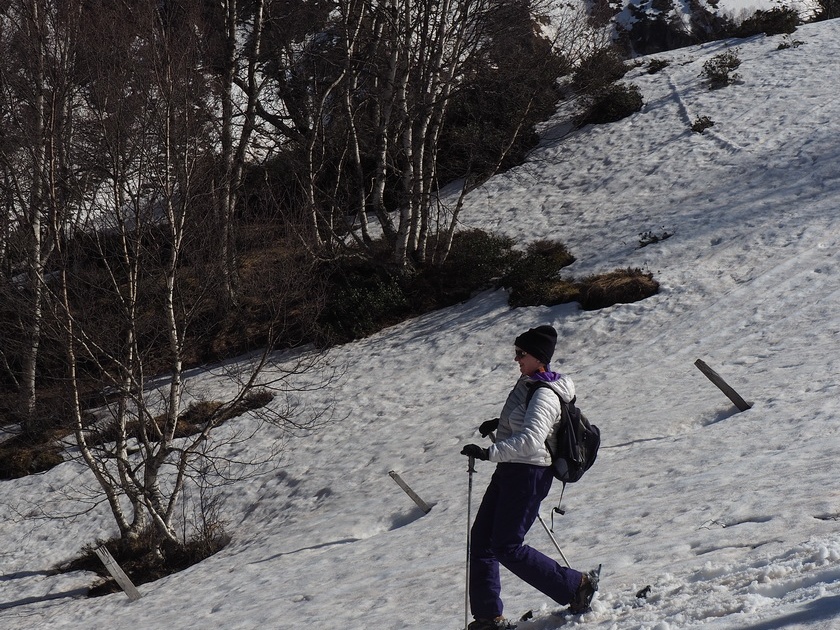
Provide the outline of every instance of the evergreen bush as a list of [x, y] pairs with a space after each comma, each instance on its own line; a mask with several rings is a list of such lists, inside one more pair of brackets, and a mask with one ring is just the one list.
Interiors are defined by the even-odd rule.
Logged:
[[545, 239], [534, 242], [528, 246], [525, 253], [513, 266], [509, 274], [501, 280], [500, 284], [510, 289], [509, 303], [513, 306], [550, 305], [575, 301], [578, 295], [576, 284], [559, 278], [560, 271], [575, 261], [575, 257], [571, 254], [564, 244], [556, 240]]
[[795, 32], [801, 21], [798, 12], [794, 9], [783, 5], [769, 10], [757, 10], [753, 15], [742, 22], [736, 29], [736, 36], [742, 38], [762, 33], [767, 35], [788, 34]]
[[703, 67], [702, 76], [707, 80], [710, 89], [718, 89], [729, 85], [740, 79], [740, 75], [733, 71], [740, 66], [741, 62], [737, 54], [737, 50], [729, 50], [724, 53], [719, 54], [706, 61]]
[[587, 124], [601, 124], [615, 122], [641, 110], [644, 102], [639, 88], [633, 84], [617, 83], [610, 86], [593, 98], [578, 121], [578, 126], [583, 126]]
[[599, 93], [605, 90], [609, 86], [625, 76], [629, 69], [618, 49], [614, 45], [599, 49], [582, 61], [574, 73], [572, 79], [572, 86], [579, 92], [588, 94]]
[[317, 341], [321, 346], [342, 343], [367, 336], [385, 327], [411, 317], [466, 300], [477, 291], [494, 287], [499, 278], [506, 275], [520, 255], [514, 252], [512, 239], [479, 230], [466, 230], [455, 235], [449, 254], [444, 263], [439, 265], [417, 263], [412, 270], [401, 271], [381, 261], [352, 257], [337, 260], [324, 274], [328, 276], [326, 307], [318, 320], [319, 334]]
[[696, 133], [701, 133], [715, 124], [711, 118], [707, 116], [698, 116], [693, 123], [691, 127], [692, 131]]
[[374, 263], [370, 263], [345, 272], [340, 279], [335, 280], [331, 294], [327, 299], [327, 304], [320, 318], [320, 342], [325, 345], [341, 343], [368, 336], [388, 325], [398, 322], [409, 313], [408, 301], [398, 279], [398, 274]]
[[550, 41], [542, 35], [525, 3], [495, 3], [486, 15], [483, 53], [466, 74], [465, 79], [451, 98], [439, 146], [437, 170], [444, 182], [470, 174], [480, 180], [499, 170], [504, 170], [523, 162], [528, 151], [538, 144], [539, 138], [533, 127], [553, 114], [560, 95], [555, 81], [569, 70], [567, 61], [559, 55]]
[[467, 299], [476, 291], [492, 287], [495, 280], [507, 274], [519, 256], [513, 249], [513, 240], [508, 237], [474, 229], [460, 232], [455, 235], [449, 254], [442, 265], [424, 268], [424, 276], [436, 289], [438, 303], [453, 303]]
[[648, 74], [655, 74], [670, 65], [670, 61], [662, 59], [658, 59], [654, 58], [649, 61], [647, 70]]
[[814, 21], [821, 21], [840, 17], [840, 0], [816, 0], [817, 8], [813, 16]]

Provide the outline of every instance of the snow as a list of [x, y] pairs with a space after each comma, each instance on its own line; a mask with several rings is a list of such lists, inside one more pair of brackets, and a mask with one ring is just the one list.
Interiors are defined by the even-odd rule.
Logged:
[[[569, 374], [577, 385], [579, 405], [602, 430], [603, 446], [596, 465], [564, 496], [565, 515], [553, 518], [557, 540], [572, 565], [585, 571], [603, 563], [601, 586], [591, 612], [574, 619], [555, 615], [561, 607], [503, 571], [503, 596], [511, 619], [533, 609], [535, 619], [518, 624], [521, 630], [581, 627], [606, 630], [699, 628], [752, 630], [840, 628], [840, 500], [835, 463], [840, 442], [840, 358], [840, 211], [840, 100], [840, 21], [803, 26], [791, 37], [763, 37], [716, 43], [655, 55], [671, 62], [663, 71], [648, 75], [644, 62], [627, 76], [645, 96], [644, 110], [618, 123], [567, 132], [561, 105], [527, 164], [494, 178], [468, 196], [462, 216], [467, 226], [495, 230], [524, 242], [559, 237], [579, 259], [567, 272], [578, 277], [626, 266], [650, 270], [663, 285], [658, 296], [589, 313], [571, 305], [510, 309], [505, 291], [484, 292], [468, 302], [409, 321], [331, 351], [327, 360], [343, 374], [328, 390], [300, 393], [310, 405], [333, 401], [339, 421], [314, 435], [290, 440], [276, 469], [224, 489], [223, 517], [233, 541], [221, 553], [181, 573], [138, 587], [144, 598], [132, 604], [122, 593], [88, 600], [81, 595], [95, 577], [85, 573], [50, 575], [49, 569], [116, 531], [105, 512], [81, 500], [92, 479], [80, 465], [70, 461], [46, 473], [0, 484], [0, 627], [14, 630], [137, 627], [149, 629], [463, 628], [468, 479], [462, 444], [481, 441], [477, 425], [497, 414], [518, 373], [513, 357], [513, 338], [529, 327], [550, 322], [561, 333], [554, 368]], [[700, 75], [705, 60], [733, 48], [742, 61], [738, 84], [710, 92]], [[221, 399], [234, 388], [223, 369], [191, 372], [189, 390]], [[739, 411], [693, 364], [702, 358], [754, 406]], [[479, 461], [473, 480], [473, 516], [493, 466]], [[433, 508], [425, 515], [388, 475], [393, 470]], [[558, 557], [538, 523], [527, 542]], [[701, 134], [689, 130], [697, 116], [709, 116], [716, 124]], [[670, 238], [640, 248], [641, 233], [672, 234]], [[270, 445], [253, 441], [235, 454], [256, 456]], [[542, 508], [548, 523], [559, 485]], [[246, 429], [256, 418], [242, 417], [234, 428]], [[803, 43], [779, 51], [781, 41]], [[634, 596], [649, 584], [647, 600]]]

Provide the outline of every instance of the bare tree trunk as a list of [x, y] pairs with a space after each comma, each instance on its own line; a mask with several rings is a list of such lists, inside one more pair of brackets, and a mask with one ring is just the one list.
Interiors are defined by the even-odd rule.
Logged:
[[[57, 183], [57, 169], [61, 168], [65, 143], [71, 126], [68, 122], [69, 76], [68, 45], [64, 31], [73, 26], [74, 4], [68, 1], [60, 10], [52, 3], [45, 0], [15, 0], [4, 4], [0, 34], [3, 63], [0, 73], [4, 129], [0, 133], [0, 168], [3, 172], [4, 194], [3, 249], [8, 245], [7, 237], [13, 229], [18, 236], [24, 272], [21, 276], [16, 297], [20, 323], [16, 352], [21, 368], [16, 380], [19, 387], [20, 408], [24, 417], [24, 431], [37, 431], [36, 418], [37, 390], [46, 311], [47, 281], [46, 271], [53, 252], [54, 234], [62, 228], [67, 205]], [[3, 264], [5, 273], [11, 273], [9, 260], [3, 255]]]
[[[221, 133], [221, 159], [223, 170], [219, 190], [219, 197], [221, 228], [221, 258], [223, 262], [222, 273], [226, 301], [231, 304], [238, 304], [239, 284], [238, 262], [235, 227], [235, 205], [242, 183], [246, 155], [254, 132], [260, 89], [257, 73], [260, 61], [264, 23], [264, 0], [256, 0], [249, 9], [252, 13], [248, 44], [241, 54], [244, 58], [245, 76], [239, 76], [240, 59], [239, 48], [240, 7], [238, 0], [225, 0], [223, 4], [225, 11], [225, 52], [220, 99], [222, 108]], [[244, 95], [245, 106], [243, 111], [236, 112], [239, 92]]]
[[225, 14], [224, 29], [225, 33], [224, 54], [220, 97], [222, 116], [220, 129], [222, 173], [217, 189], [218, 219], [220, 226], [220, 256], [224, 303], [235, 304], [237, 299], [236, 278], [235, 246], [233, 233], [232, 180], [235, 157], [233, 143], [234, 98], [233, 91], [236, 68], [236, 44], [237, 0], [225, 0], [222, 4]]
[[408, 194], [400, 210], [400, 220], [398, 226], [394, 260], [401, 267], [408, 267], [411, 250], [410, 244], [412, 224], [417, 211], [417, 199], [415, 195], [415, 181], [413, 147], [413, 131], [410, 125], [407, 125], [402, 134], [402, 144], [405, 161], [403, 168], [403, 185]]
[[26, 331], [26, 344], [22, 377], [24, 406], [27, 421], [34, 421], [36, 398], [36, 377], [43, 312], [44, 263], [42, 214], [43, 210], [43, 183], [46, 149], [44, 141], [46, 110], [45, 87], [45, 45], [44, 18], [38, 0], [31, 0], [28, 7], [27, 33], [33, 56], [34, 68], [33, 79], [34, 99], [32, 132], [33, 138], [30, 191], [27, 212], [27, 273], [31, 304]]
[[383, 20], [382, 34], [383, 46], [389, 50], [387, 72], [381, 80], [388, 98], [380, 99], [383, 103], [378, 112], [378, 127], [381, 131], [378, 141], [377, 169], [372, 196], [374, 208], [382, 202], [387, 164], [398, 164], [401, 171], [403, 202], [393, 240], [395, 262], [402, 267], [414, 262], [426, 262], [430, 232], [443, 226], [433, 193], [438, 184], [436, 177], [436, 162], [442, 126], [452, 93], [462, 79], [461, 73], [474, 51], [470, 47], [471, 30], [476, 14], [485, 9], [486, 3], [462, 0], [393, 0], [388, 5], [390, 11]]
[[374, 178], [371, 195], [373, 208], [378, 218], [388, 242], [396, 243], [397, 236], [391, 220], [384, 203], [384, 196], [389, 159], [390, 133], [397, 89], [397, 75], [400, 62], [402, 49], [393, 38], [391, 29], [386, 29], [386, 25], [396, 18], [401, 7], [397, 7], [397, 0], [389, 0], [386, 6], [386, 14], [377, 13], [373, 39], [377, 48], [385, 48], [387, 64], [384, 77], [378, 78], [381, 94], [377, 101], [376, 144]]
[[343, 102], [349, 130], [349, 145], [348, 149], [352, 163], [355, 180], [352, 185], [356, 192], [356, 203], [357, 209], [355, 213], [360, 223], [363, 244], [368, 247], [373, 242], [369, 233], [366, 211], [367, 202], [365, 178], [363, 169], [359, 135], [356, 122], [356, 115], [353, 104], [353, 97], [359, 86], [359, 75], [353, 71], [352, 64], [356, 52], [355, 47], [363, 21], [360, 16], [353, 25], [350, 14], [345, 14], [343, 18], [345, 29], [348, 35], [345, 39], [345, 64], [346, 78]]

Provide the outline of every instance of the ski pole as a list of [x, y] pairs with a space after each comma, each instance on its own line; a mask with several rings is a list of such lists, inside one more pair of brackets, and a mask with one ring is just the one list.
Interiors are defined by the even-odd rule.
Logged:
[[541, 516], [542, 515], [538, 514], [538, 519], [555, 546], [564, 562], [568, 568], [572, 568], [570, 564], [563, 553], [563, 552], [552, 533]]
[[474, 465], [475, 460], [474, 456], [469, 456], [468, 473], [469, 478], [468, 485], [467, 520], [466, 566], [465, 595], [465, 621], [464, 630], [467, 630], [469, 619], [469, 596], [470, 574], [470, 558], [471, 536], [471, 501], [473, 481]]

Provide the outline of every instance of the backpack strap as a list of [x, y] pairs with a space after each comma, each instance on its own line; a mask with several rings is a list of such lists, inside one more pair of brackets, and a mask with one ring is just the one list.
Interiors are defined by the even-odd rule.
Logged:
[[[578, 436], [573, 425], [569, 408], [575, 404], [576, 396], [568, 403], [563, 400], [562, 396], [545, 381], [533, 381], [527, 385], [528, 391], [526, 397], [525, 405], [527, 410], [530, 401], [537, 389], [544, 387], [549, 388], [558, 397], [560, 404], [560, 415], [553, 427], [562, 426], [572, 430], [577, 440]], [[545, 446], [553, 461], [556, 455], [547, 438], [545, 442]]]
[[551, 391], [555, 393], [560, 400], [561, 404], [561, 409], [565, 409], [565, 405], [570, 404], [574, 404], [576, 401], [576, 396], [571, 399], [568, 404], [565, 402], [557, 391], [550, 387], [549, 383], [542, 381], [533, 381], [527, 384], [527, 392], [525, 402], [525, 407], [527, 408], [534, 394], [538, 388], [544, 387], [548, 387]]

